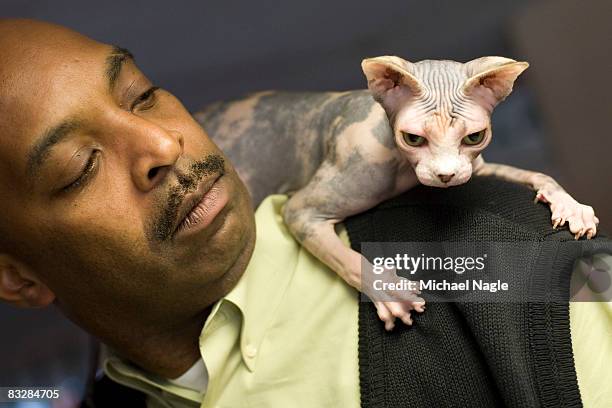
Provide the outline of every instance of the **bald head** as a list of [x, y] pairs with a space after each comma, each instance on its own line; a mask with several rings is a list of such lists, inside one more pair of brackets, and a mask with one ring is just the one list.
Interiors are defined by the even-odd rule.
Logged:
[[[0, 111], [4, 113], [0, 119], [0, 125], [8, 118], [12, 121], [24, 119], [17, 113], [28, 111], [27, 104], [46, 94], [53, 86], [53, 81], [48, 79], [72, 74], [75, 82], [83, 79], [79, 70], [64, 70], [68, 66], [83, 65], [93, 58], [92, 50], [100, 50], [108, 47], [65, 27], [40, 21], [23, 19], [1, 19], [0, 24], [0, 80]], [[26, 92], [34, 97], [29, 100], [19, 97]]]
[[49, 47], [53, 48], [59, 46], [72, 47], [76, 45], [85, 46], [95, 43], [95, 41], [75, 31], [63, 26], [43, 21], [28, 19], [4, 19], [0, 18], [0, 55], [4, 57], [10, 56], [11, 50], [17, 49], [24, 53], [29, 54], [33, 51], [41, 51], [45, 48]]
[[84, 48], [99, 46], [102, 45], [74, 31], [62, 26], [41, 21], [26, 19], [0, 19], [0, 62], [0, 70], [1, 86], [11, 85], [5, 81], [9, 79], [14, 79], [21, 73], [27, 72], [24, 68], [29, 66], [46, 65], [61, 62], [58, 56], [67, 56]]

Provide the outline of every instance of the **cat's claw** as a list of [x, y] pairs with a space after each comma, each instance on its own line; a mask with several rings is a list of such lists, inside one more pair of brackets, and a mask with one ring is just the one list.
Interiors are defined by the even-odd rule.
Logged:
[[379, 318], [384, 322], [385, 330], [392, 331], [395, 327], [395, 322], [396, 318], [400, 319], [404, 324], [410, 326], [413, 324], [411, 313], [412, 310], [421, 313], [425, 311], [425, 303], [422, 299], [418, 301], [390, 302], [384, 302], [380, 301], [374, 302]]
[[[362, 273], [354, 287], [366, 294], [374, 302], [379, 318], [385, 323], [385, 329], [389, 331], [393, 330], [395, 326], [395, 320], [399, 319], [405, 324], [410, 326], [414, 323], [411, 314], [413, 310], [419, 313], [425, 312], [425, 300], [418, 296], [421, 292], [419, 287], [415, 287], [410, 290], [378, 290], [374, 288], [373, 281], [380, 280], [387, 283], [395, 283], [396, 287], [400, 287], [400, 283], [407, 279], [397, 275], [395, 268], [386, 268], [379, 274], [374, 272], [373, 267], [369, 262], [361, 264], [364, 266]], [[358, 277], [357, 273], [352, 276]]]
[[546, 199], [545, 198], [542, 193], [538, 192], [536, 195], [535, 200], [534, 198], [534, 203], [542, 202], [547, 203]]

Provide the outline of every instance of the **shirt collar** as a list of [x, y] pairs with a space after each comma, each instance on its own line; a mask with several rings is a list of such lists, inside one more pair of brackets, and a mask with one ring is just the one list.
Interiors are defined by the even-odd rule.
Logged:
[[203, 394], [204, 390], [198, 391], [175, 385], [165, 379], [155, 375], [148, 373], [120, 357], [114, 350], [107, 348], [108, 356], [104, 362], [103, 367], [104, 371], [113, 381], [136, 389], [146, 393], [163, 402], [166, 399], [165, 394], [173, 394], [185, 399], [196, 402], [201, 402], [203, 398]]

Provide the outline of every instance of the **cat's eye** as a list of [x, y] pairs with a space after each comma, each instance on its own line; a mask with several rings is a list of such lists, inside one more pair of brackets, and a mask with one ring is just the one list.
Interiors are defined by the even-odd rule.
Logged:
[[476, 145], [482, 142], [486, 133], [486, 129], [482, 130], [482, 131], [470, 134], [466, 136], [462, 139], [462, 142], [466, 145]]
[[402, 131], [403, 138], [406, 143], [411, 146], [415, 147], [420, 146], [426, 142], [426, 140], [424, 137], [409, 133], [403, 132]]

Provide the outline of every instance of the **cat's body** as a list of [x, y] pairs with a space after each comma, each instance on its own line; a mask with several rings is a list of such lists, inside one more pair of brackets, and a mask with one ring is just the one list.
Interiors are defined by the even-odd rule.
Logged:
[[[393, 328], [395, 316], [411, 325], [410, 310], [424, 310], [424, 302], [413, 293], [403, 293], [401, 299], [385, 297], [361, 285], [362, 257], [344, 245], [335, 234], [334, 226], [349, 216], [366, 210], [421, 183], [438, 187], [448, 187], [464, 183], [474, 174], [492, 175], [528, 185], [536, 190], [538, 199], [551, 204], [555, 226], [567, 222], [577, 237], [595, 235], [597, 219], [591, 208], [577, 203], [551, 178], [542, 174], [484, 162], [480, 153], [491, 140], [490, 115], [494, 107], [510, 93], [514, 80], [528, 65], [499, 57], [486, 57], [463, 64], [452, 61], [424, 61], [413, 64], [396, 57], [380, 57], [364, 61], [363, 67], [368, 79], [369, 91], [314, 93], [261, 92], [238, 101], [217, 103], [194, 115], [212, 138], [228, 156], [245, 182], [257, 204], [267, 195], [275, 193], [291, 193], [283, 214], [286, 223], [297, 240], [350, 284], [363, 291], [375, 301], [379, 315], [389, 329]], [[394, 274], [386, 274], [386, 279], [399, 279]]]
[[[269, 194], [294, 192], [305, 186], [312, 178], [325, 158], [331, 158], [330, 151], [339, 143], [348, 143], [351, 137], [370, 136], [388, 151], [388, 156], [397, 166], [404, 161], [400, 153], [394, 147], [393, 132], [384, 111], [367, 90], [316, 93], [302, 92], [277, 92], [273, 91], [258, 93], [239, 100], [212, 104], [194, 115], [207, 132], [228, 156], [251, 191], [255, 206]], [[414, 173], [409, 165], [408, 171]]]

